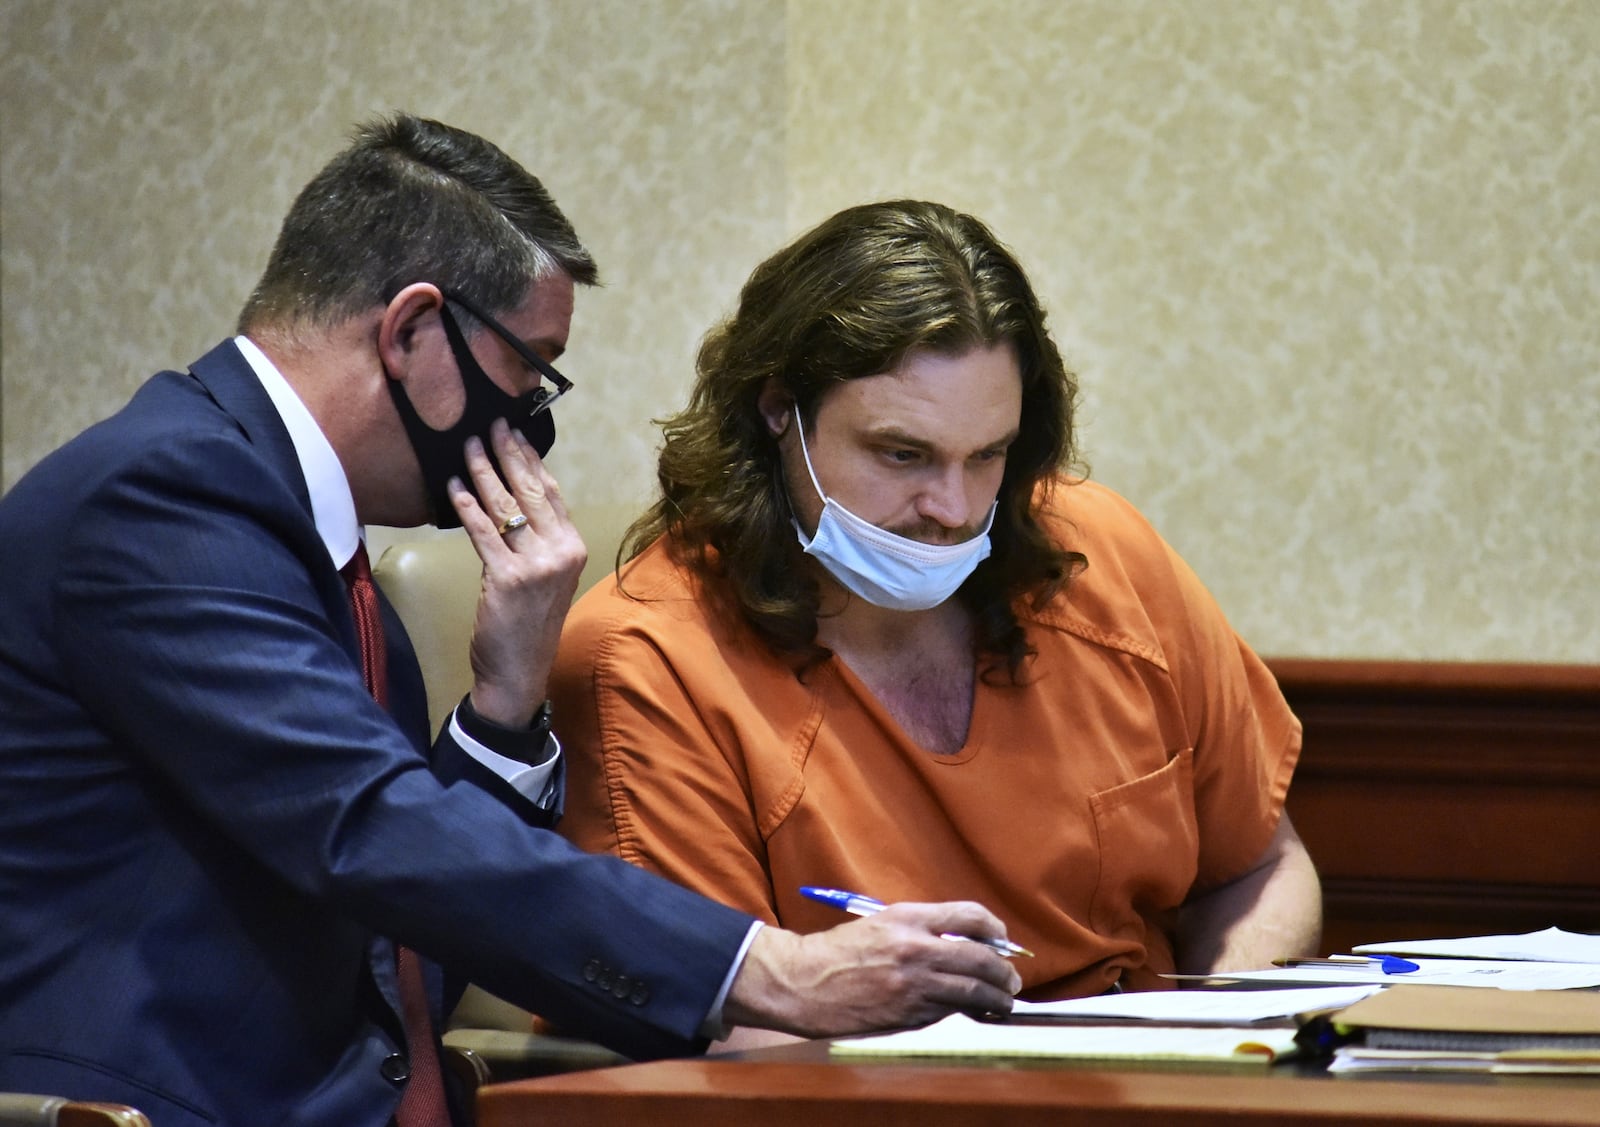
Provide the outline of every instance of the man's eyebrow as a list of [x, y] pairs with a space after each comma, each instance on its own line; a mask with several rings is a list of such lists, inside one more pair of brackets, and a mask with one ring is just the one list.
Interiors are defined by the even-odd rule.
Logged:
[[[866, 438], [876, 442], [897, 445], [922, 451], [934, 450], [935, 444], [927, 439], [910, 433], [892, 425], [885, 425], [880, 427], [869, 427], [866, 432]], [[993, 450], [1008, 447], [1020, 437], [1020, 427], [1016, 427], [997, 439], [978, 448], [980, 450]]]
[[929, 441], [891, 425], [884, 426], [867, 428], [866, 437], [875, 442], [904, 446], [924, 450], [931, 449], [933, 444]]
[[1020, 436], [1021, 431], [1020, 427], [1015, 427], [1002, 437], [984, 447], [986, 450], [1006, 448], [1013, 444]]
[[551, 338], [518, 338], [527, 349], [539, 356], [547, 363], [553, 363], [561, 357], [566, 351], [565, 345]]

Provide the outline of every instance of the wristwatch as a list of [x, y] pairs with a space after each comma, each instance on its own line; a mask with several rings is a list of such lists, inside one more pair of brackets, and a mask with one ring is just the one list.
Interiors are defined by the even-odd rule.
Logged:
[[471, 705], [471, 696], [469, 692], [463, 698], [456, 712], [457, 719], [466, 734], [496, 753], [531, 763], [542, 762], [550, 738], [552, 706], [548, 699], [541, 704], [526, 728], [509, 728], [482, 717]]
[[552, 702], [547, 698], [541, 705], [535, 714], [530, 725], [530, 730], [541, 747], [547, 742], [551, 732], [552, 708]]

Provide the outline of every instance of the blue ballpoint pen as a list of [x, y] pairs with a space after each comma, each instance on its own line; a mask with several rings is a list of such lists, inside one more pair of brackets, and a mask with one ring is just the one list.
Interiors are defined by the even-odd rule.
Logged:
[[1354, 969], [1376, 963], [1384, 974], [1389, 975], [1413, 973], [1421, 969], [1419, 964], [1396, 956], [1384, 954], [1368, 955], [1345, 955], [1322, 958], [1290, 958], [1276, 961], [1278, 965], [1286, 967], [1320, 967], [1340, 969]]
[[[874, 898], [843, 890], [810, 886], [802, 886], [799, 891], [804, 896], [858, 916], [874, 915], [886, 907], [885, 903]], [[945, 934], [942, 938], [980, 943], [1005, 956], [1034, 956], [1032, 952], [1009, 940]]]

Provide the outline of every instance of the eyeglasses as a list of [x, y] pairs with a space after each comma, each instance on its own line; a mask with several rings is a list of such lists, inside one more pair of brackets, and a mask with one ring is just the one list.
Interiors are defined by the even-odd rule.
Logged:
[[441, 292], [446, 300], [459, 305], [498, 336], [550, 384], [537, 387], [526, 395], [518, 398], [518, 402], [528, 404], [527, 418], [531, 418], [551, 408], [556, 399], [569, 392], [574, 384], [540, 357], [508, 328], [498, 322], [475, 304], [452, 289]]

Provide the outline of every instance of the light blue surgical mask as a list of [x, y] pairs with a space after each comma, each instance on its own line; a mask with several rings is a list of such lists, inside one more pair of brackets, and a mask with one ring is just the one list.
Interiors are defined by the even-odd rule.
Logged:
[[871, 604], [892, 610], [911, 611], [930, 609], [946, 601], [991, 552], [989, 537], [997, 506], [992, 504], [983, 531], [965, 541], [948, 545], [929, 544], [892, 533], [857, 516], [824, 494], [809, 458], [802, 426], [797, 419], [803, 457], [812, 483], [824, 504], [815, 536], [808, 538], [797, 521], [793, 522], [804, 552], [818, 559], [836, 581]]

